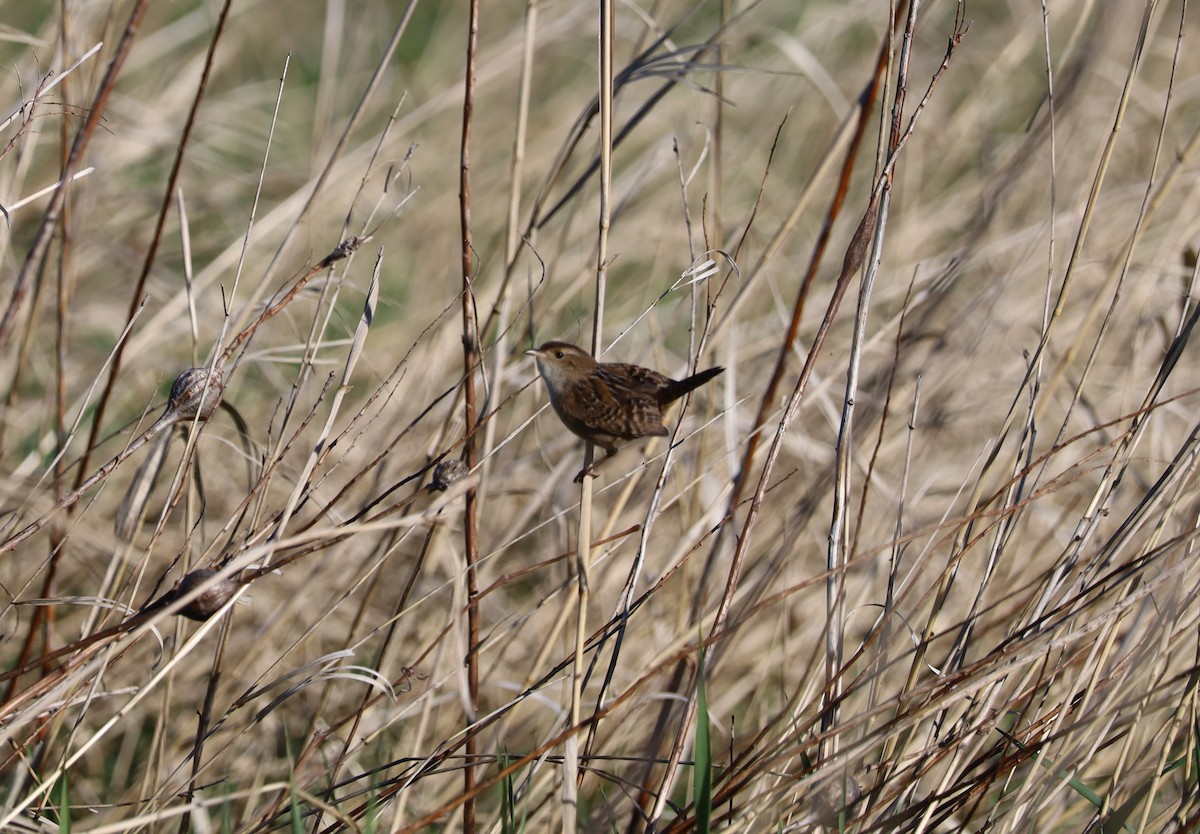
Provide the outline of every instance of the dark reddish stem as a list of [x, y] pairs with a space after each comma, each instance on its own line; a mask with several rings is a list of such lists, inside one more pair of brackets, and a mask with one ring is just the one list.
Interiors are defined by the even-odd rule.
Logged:
[[124, 31], [91, 105], [87, 110], [83, 125], [76, 137], [63, 169], [59, 185], [51, 196], [49, 204], [14, 284], [9, 304], [0, 320], [0, 347], [6, 344], [28, 288], [29, 281], [41, 262], [58, 222], [66, 197], [67, 189], [94, 132], [104, 115], [108, 101], [124, 62], [128, 55], [148, 4], [148, 0], [138, 0], [128, 20]]
[[[472, 284], [473, 256], [470, 189], [471, 136], [476, 77], [476, 58], [479, 16], [478, 0], [468, 0], [469, 14], [460, 159], [460, 211], [462, 246], [462, 335], [464, 362], [464, 425], [463, 462], [472, 472], [477, 466], [477, 450], [474, 436], [476, 421], [475, 371], [478, 362], [477, 325]], [[478, 709], [478, 658], [475, 649], [479, 642], [477, 570], [478, 548], [477, 525], [477, 492], [473, 487], [465, 495], [464, 546], [466, 559], [468, 652], [466, 660], [469, 704], [468, 725], [476, 722]], [[463, 834], [475, 834], [476, 735], [469, 731], [465, 740]]]
[[[227, 0], [223, 6], [210, 42], [202, 74], [178, 143], [172, 167], [165, 185], [155, 225], [131, 299], [126, 321], [131, 321], [145, 301], [145, 285], [156, 258], [168, 214], [173, 201], [185, 151], [194, 128], [200, 104], [204, 96], [213, 65], [216, 48], [222, 34], [231, 2]], [[109, 373], [92, 421], [88, 440], [78, 472], [76, 488], [80, 485], [87, 470], [89, 453], [96, 446], [106, 410], [122, 367], [123, 356], [128, 340], [119, 343], [115, 349]]]

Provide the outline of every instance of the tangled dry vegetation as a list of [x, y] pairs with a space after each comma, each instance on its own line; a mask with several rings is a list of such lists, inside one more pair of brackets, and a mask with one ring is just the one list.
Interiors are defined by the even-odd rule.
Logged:
[[[485, 2], [471, 43], [468, 3], [6, 2], [0, 236], [0, 733], [4, 776], [0, 829], [19, 831], [522, 831], [1185, 832], [1200, 828], [1200, 593], [1196, 345], [1200, 67], [1194, 7], [1179, 2], [1033, 3], [687, 2], [617, 5], [610, 30], [591, 3]], [[556, 420], [525, 349], [551, 338], [588, 345], [596, 325], [607, 357], [680, 375], [717, 364], [728, 369], [670, 415], [671, 437], [625, 448], [582, 488], [572, 483], [584, 446]], [[596, 59], [610, 46], [614, 64], [611, 169]]]

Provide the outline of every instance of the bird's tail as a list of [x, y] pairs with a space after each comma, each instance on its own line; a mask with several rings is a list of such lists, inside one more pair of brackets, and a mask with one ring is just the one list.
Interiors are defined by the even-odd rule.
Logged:
[[663, 389], [660, 395], [660, 401], [662, 405], [671, 403], [714, 378], [724, 371], [724, 367], [714, 367], [698, 373], [680, 381], [673, 381]]

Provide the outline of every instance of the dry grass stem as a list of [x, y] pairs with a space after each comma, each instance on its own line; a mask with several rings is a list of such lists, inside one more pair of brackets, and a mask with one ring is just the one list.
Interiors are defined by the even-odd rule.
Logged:
[[[1042, 3], [1042, 16], [995, 3], [659, 2], [651, 5], [510, 3], [9, 3], [5, 19], [0, 146], [0, 770], [0, 829], [90, 832], [595, 832], [1191, 832], [1199, 829], [1200, 589], [1196, 329], [1200, 324], [1200, 68], [1194, 3]], [[726, 370], [681, 400], [577, 488], [570, 479], [593, 452], [555, 416], [528, 350], [550, 340], [683, 379], [718, 365]]]

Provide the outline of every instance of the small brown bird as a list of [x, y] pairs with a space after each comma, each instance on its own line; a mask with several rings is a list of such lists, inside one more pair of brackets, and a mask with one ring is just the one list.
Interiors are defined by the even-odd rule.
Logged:
[[579, 482], [617, 452], [619, 444], [647, 436], [664, 436], [669, 433], [663, 422], [663, 408], [723, 372], [724, 368], [714, 367], [680, 381], [673, 380], [655, 371], [637, 365], [617, 363], [599, 363], [587, 352], [574, 345], [559, 341], [551, 341], [525, 353], [534, 357], [539, 371], [546, 384], [552, 406], [565, 426], [576, 435], [604, 449], [607, 455], [600, 461], [580, 471], [574, 481]]

